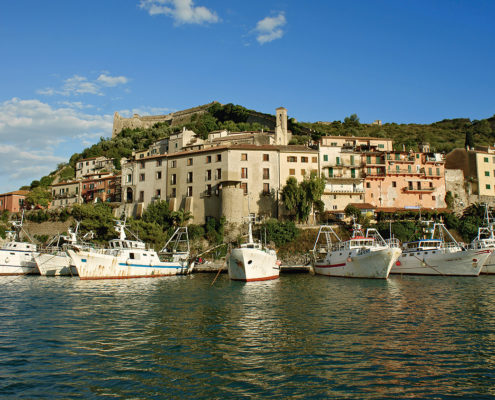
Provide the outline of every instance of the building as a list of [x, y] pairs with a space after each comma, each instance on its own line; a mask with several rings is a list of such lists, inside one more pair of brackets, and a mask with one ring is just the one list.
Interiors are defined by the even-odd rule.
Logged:
[[79, 160], [76, 164], [75, 175], [76, 179], [82, 179], [92, 174], [101, 173], [108, 173], [114, 171], [115, 167], [114, 166], [113, 159], [109, 159], [105, 157], [101, 156], [99, 157], [95, 157]]
[[0, 211], [18, 212], [22, 210], [24, 206], [25, 202], [25, 198], [29, 191], [27, 190], [20, 190], [11, 192], [8, 193], [0, 194]]
[[320, 139], [319, 148], [319, 156], [320, 162], [319, 166], [320, 176], [324, 177], [326, 181], [325, 189], [322, 199], [326, 210], [335, 212], [343, 211], [348, 204], [353, 203], [360, 203], [364, 202], [364, 175], [362, 153], [371, 151], [380, 152], [393, 150], [393, 143], [392, 139], [367, 137], [327, 136]]
[[445, 167], [450, 170], [460, 170], [463, 172], [466, 191], [469, 198], [469, 202], [486, 202], [492, 204], [495, 202], [495, 147], [477, 147], [473, 149], [455, 149], [446, 156], [446, 162]]
[[167, 145], [161, 147], [169, 150], [163, 154], [154, 154], [149, 150], [136, 153], [133, 159], [122, 162], [122, 188], [125, 212], [139, 216], [151, 202], [161, 199], [168, 200], [172, 210], [184, 209], [194, 215], [194, 223], [202, 223], [211, 217], [218, 218], [225, 216], [229, 221], [238, 222], [250, 214], [261, 216], [277, 217], [282, 211], [279, 206], [279, 193], [289, 177], [294, 176], [299, 182], [312, 173], [318, 173], [318, 151], [304, 146], [288, 146], [291, 135], [287, 128], [287, 109], [278, 107], [276, 128], [273, 132], [234, 132], [220, 131], [212, 132], [206, 140], [198, 139], [193, 132], [184, 130], [170, 137]]
[[369, 152], [363, 153], [362, 158], [364, 173], [365, 194], [364, 201], [371, 204], [379, 209], [383, 207], [408, 208], [412, 207], [433, 208], [445, 208], [445, 182], [444, 159], [442, 154], [429, 152], [429, 148], [424, 148], [422, 152]]
[[49, 189], [50, 189], [52, 196], [52, 201], [49, 208], [55, 208], [66, 207], [75, 204], [79, 204], [83, 202], [82, 194], [82, 185], [81, 181], [75, 180], [74, 181], [62, 182], [55, 184], [50, 185]]
[[88, 177], [80, 182], [82, 187], [80, 192], [82, 198], [85, 203], [98, 202], [113, 202], [120, 201], [118, 194], [120, 190], [121, 175], [105, 174], [93, 174], [86, 176]]

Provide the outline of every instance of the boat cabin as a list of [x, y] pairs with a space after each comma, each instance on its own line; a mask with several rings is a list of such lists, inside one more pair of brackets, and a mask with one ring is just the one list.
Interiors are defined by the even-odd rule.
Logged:
[[139, 241], [125, 240], [116, 239], [114, 240], [109, 241], [109, 245], [111, 250], [126, 250], [135, 249], [146, 250], [146, 247], [144, 243]]
[[411, 252], [429, 250], [434, 250], [438, 249], [442, 247], [442, 240], [438, 239], [424, 239], [419, 241], [409, 242], [404, 244], [403, 249], [404, 252]]
[[11, 251], [37, 251], [37, 246], [34, 244], [22, 242], [9, 242], [4, 245], [3, 249]]

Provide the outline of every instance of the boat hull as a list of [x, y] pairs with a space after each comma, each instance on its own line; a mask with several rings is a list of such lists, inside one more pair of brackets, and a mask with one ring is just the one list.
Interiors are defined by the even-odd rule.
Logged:
[[23, 275], [37, 275], [40, 274], [33, 256], [38, 254], [38, 253], [22, 251], [0, 250], [0, 276]]
[[158, 265], [151, 265], [137, 264], [135, 260], [125, 259], [106, 254], [91, 252], [68, 250], [69, 255], [73, 261], [80, 279], [85, 280], [108, 279], [150, 278], [154, 277], [173, 276], [187, 273], [187, 262], [162, 262]]
[[455, 252], [445, 252], [437, 250], [434, 254], [430, 251], [422, 251], [411, 253], [405, 253], [393, 267], [391, 273], [396, 274], [427, 275], [456, 276], [478, 276], [487, 259], [491, 255], [491, 250], [484, 249], [480, 250], [469, 249]]
[[77, 270], [74, 265], [71, 265], [73, 260], [67, 255], [39, 254], [41, 255], [36, 256], [35, 259], [37, 265], [41, 276], [77, 276]]
[[494, 248], [491, 248], [492, 252], [488, 257], [483, 266], [481, 270], [481, 274], [495, 274], [495, 253]]
[[316, 274], [339, 277], [386, 279], [388, 276], [393, 265], [401, 254], [401, 249], [397, 248], [386, 248], [372, 251], [362, 254], [358, 254], [354, 252], [344, 251], [334, 251], [322, 261], [318, 261], [313, 264], [314, 270]]
[[279, 278], [280, 268], [277, 262], [277, 257], [275, 252], [267, 252], [259, 249], [243, 248], [238, 248], [232, 250], [228, 260], [228, 272], [231, 280], [243, 281], [247, 282], [254, 281], [259, 281], [270, 280]]

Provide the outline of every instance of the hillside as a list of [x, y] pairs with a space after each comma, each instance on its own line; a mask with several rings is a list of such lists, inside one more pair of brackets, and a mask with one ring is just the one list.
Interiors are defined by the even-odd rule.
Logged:
[[[466, 118], [448, 119], [430, 124], [404, 124], [388, 123], [380, 125], [361, 124], [357, 115], [351, 115], [342, 121], [324, 122], [299, 122], [289, 117], [288, 127], [293, 133], [292, 144], [307, 143], [309, 139], [318, 140], [321, 136], [330, 135], [387, 137], [394, 140], [396, 149], [416, 149], [420, 142], [429, 142], [432, 149], [439, 152], [448, 152], [457, 147], [465, 147], [466, 137], [472, 145], [493, 145], [495, 141], [495, 115], [487, 119], [472, 121]], [[148, 147], [159, 138], [164, 138], [175, 132], [180, 131], [183, 126], [172, 126], [164, 121], [148, 129], [124, 129], [114, 138], [100, 138], [99, 142], [71, 156], [69, 162], [58, 166], [57, 170], [37, 181], [33, 181], [30, 187], [47, 186], [60, 178], [69, 179], [73, 176], [76, 162], [81, 159], [98, 156], [104, 156], [114, 159], [116, 168], [120, 170], [120, 158], [131, 156], [133, 150], [142, 150]], [[206, 138], [209, 132], [221, 129], [236, 131], [273, 130], [276, 122], [275, 115], [263, 113], [237, 105], [213, 103], [206, 113], [192, 113], [188, 120], [184, 120], [184, 126], [194, 131], [202, 138]]]

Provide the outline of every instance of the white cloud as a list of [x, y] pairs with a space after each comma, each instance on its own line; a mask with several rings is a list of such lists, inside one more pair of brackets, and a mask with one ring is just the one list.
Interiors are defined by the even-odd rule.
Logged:
[[277, 39], [283, 38], [284, 32], [282, 28], [286, 23], [285, 13], [281, 12], [276, 16], [274, 17], [266, 17], [258, 22], [254, 30], [257, 34], [257, 41], [261, 44], [267, 43]]
[[38, 94], [50, 96], [54, 95], [73, 96], [88, 94], [103, 96], [102, 87], [113, 87], [125, 84], [128, 82], [128, 78], [121, 76], [112, 76], [107, 73], [101, 73], [96, 80], [91, 80], [84, 76], [76, 75], [66, 79], [60, 89], [46, 88], [37, 90]]
[[176, 25], [185, 24], [192, 24], [215, 23], [219, 22], [220, 20], [216, 13], [203, 6], [195, 6], [192, 0], [140, 0], [140, 8], [145, 9], [151, 15], [159, 15], [161, 14], [169, 16], [173, 18]]
[[71, 146], [78, 151], [85, 145], [95, 143], [100, 136], [110, 136], [112, 131], [113, 115], [105, 115], [90, 114], [80, 111], [86, 106], [78, 103], [65, 105], [57, 108], [35, 99], [27, 100], [13, 98], [0, 103], [0, 157], [0, 168], [3, 172], [0, 178], [0, 191], [7, 191], [14, 190], [21, 186], [41, 177], [54, 169], [58, 163], [67, 161], [74, 151]]
[[112, 87], [116, 86], [120, 84], [125, 84], [128, 82], [128, 78], [127, 78], [123, 76], [119, 76], [113, 77], [106, 74], [100, 74], [100, 75], [97, 79], [97, 81], [102, 83], [105, 86]]

